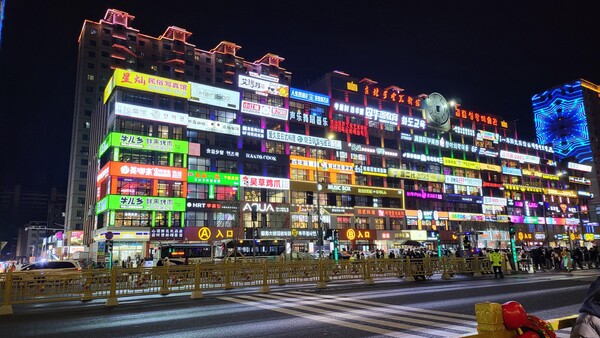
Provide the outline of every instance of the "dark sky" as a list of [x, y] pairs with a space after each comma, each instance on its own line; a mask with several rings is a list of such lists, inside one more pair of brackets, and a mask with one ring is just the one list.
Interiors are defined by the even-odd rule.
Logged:
[[160, 36], [168, 26], [178, 26], [193, 33], [189, 41], [204, 50], [210, 50], [223, 40], [231, 41], [242, 47], [237, 54], [252, 62], [270, 52], [285, 58], [281, 66], [292, 72], [292, 86], [302, 88], [304, 83], [333, 70], [341, 70], [355, 77], [368, 77], [383, 86], [395, 85], [405, 89], [405, 94], [414, 95], [438, 91], [448, 99], [459, 99], [464, 108], [518, 120], [519, 138], [535, 140], [530, 97], [548, 88], [581, 78], [600, 84], [600, 66], [593, 62], [599, 60], [598, 14], [600, 7], [597, 1], [572, 2], [560, 1], [365, 1], [354, 6], [345, 1], [119, 1], [49, 1], [7, 0], [0, 52], [0, 141], [2, 156], [0, 167], [1, 183], [30, 185], [55, 184], [66, 191], [73, 107], [77, 41], [84, 19], [99, 21], [108, 7], [123, 10], [135, 16], [132, 26], [148, 36]]

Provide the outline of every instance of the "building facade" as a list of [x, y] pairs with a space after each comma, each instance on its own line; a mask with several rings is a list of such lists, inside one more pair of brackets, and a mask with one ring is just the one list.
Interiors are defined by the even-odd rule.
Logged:
[[[91, 90], [100, 101], [89, 115], [89, 128], [84, 128], [89, 155], [84, 162], [70, 161], [73, 168], [85, 162], [87, 179], [69, 185], [69, 192], [74, 198], [83, 186], [82, 213], [72, 212], [71, 229], [80, 216], [86, 244], [91, 245], [91, 255], [103, 260], [106, 242], [112, 246], [113, 259], [153, 255], [160, 246], [169, 243], [207, 245], [211, 256], [223, 255], [232, 245], [245, 240], [281, 241], [288, 252], [331, 250], [336, 238], [340, 249], [367, 251], [400, 247], [409, 240], [421, 242], [427, 248], [464, 248], [467, 242], [474, 247], [506, 247], [510, 241], [509, 228], [514, 225], [518, 242], [524, 245], [563, 245], [574, 240], [579, 244], [595, 240], [593, 229], [583, 228], [582, 199], [569, 185], [552, 146], [517, 139], [515, 128], [498, 116], [453, 106], [441, 94], [409, 95], [396, 85], [381, 86], [375, 81], [339, 72], [329, 72], [306, 88], [292, 87], [292, 74], [280, 65], [285, 59], [270, 53], [251, 63], [236, 55], [241, 47], [226, 41], [209, 51], [202, 51], [186, 41], [192, 33], [172, 26], [159, 38], [149, 37], [128, 26], [133, 16], [111, 9], [99, 23], [85, 21], [80, 40], [80, 54], [100, 45], [101, 80]], [[90, 64], [79, 71], [90, 72]]]

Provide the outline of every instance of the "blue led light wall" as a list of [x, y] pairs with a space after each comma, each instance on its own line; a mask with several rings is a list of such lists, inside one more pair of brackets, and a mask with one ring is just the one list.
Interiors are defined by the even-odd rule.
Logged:
[[568, 157], [572, 157], [576, 158], [578, 163], [582, 163], [592, 161], [592, 151], [590, 143], [582, 90], [581, 81], [577, 81], [537, 94], [532, 97], [532, 102], [537, 140], [538, 144], [552, 144], [555, 152], [560, 159]]

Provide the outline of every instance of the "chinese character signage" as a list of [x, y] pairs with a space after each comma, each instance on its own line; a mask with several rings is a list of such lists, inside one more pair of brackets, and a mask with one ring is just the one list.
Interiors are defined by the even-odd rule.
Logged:
[[388, 168], [388, 177], [395, 177], [403, 179], [407, 179], [425, 181], [444, 183], [445, 179], [444, 175], [424, 172], [407, 170], [392, 168]]
[[431, 192], [427, 192], [423, 190], [419, 190], [421, 191], [406, 191], [405, 193], [406, 197], [413, 197], [423, 199], [431, 199], [442, 200], [444, 196], [440, 193]]
[[289, 179], [258, 176], [242, 175], [240, 179], [240, 186], [244, 187], [253, 188], [260, 188], [278, 190], [289, 190]]
[[367, 137], [368, 135], [367, 130], [367, 126], [343, 121], [331, 120], [330, 130], [336, 132], [347, 133], [352, 135], [363, 136]]
[[464, 168], [465, 169], [480, 170], [480, 163], [476, 162], [458, 159], [444, 157], [443, 160], [443, 164], [447, 166], [451, 166]]
[[255, 115], [264, 116], [269, 118], [273, 118], [283, 120], [288, 120], [288, 109], [284, 108], [271, 106], [258, 103], [247, 101], [242, 100], [242, 105], [241, 112], [250, 114]]
[[290, 88], [290, 99], [294, 99], [322, 105], [329, 106], [330, 104], [330, 100], [329, 96], [317, 93], [302, 90], [295, 88]]
[[303, 239], [316, 239], [318, 234], [318, 230], [314, 229], [292, 228], [294, 229], [262, 229], [258, 228], [258, 237], [262, 239], [288, 239], [292, 238]]
[[367, 95], [405, 105], [416, 107], [421, 107], [421, 99], [411, 97], [402, 93], [403, 89], [396, 87], [392, 86], [384, 89], [377, 87], [373, 85], [368, 85], [364, 87], [364, 94]]
[[188, 121], [187, 125], [188, 129], [198, 130], [212, 132], [237, 136], [240, 136], [241, 132], [239, 131], [241, 130], [240, 125], [232, 123], [228, 123], [212, 120], [198, 118], [192, 117], [188, 117], [187, 120]]
[[352, 241], [357, 240], [372, 240], [376, 239], [376, 230], [356, 229], [344, 229], [339, 231], [339, 240], [348, 240]]
[[191, 91], [189, 100], [191, 101], [229, 109], [239, 110], [240, 93], [239, 92], [201, 84], [190, 82], [191, 87]]
[[[161, 179], [177, 181], [185, 181], [187, 174], [187, 169], [184, 168], [168, 167], [140, 164], [117, 162], [110, 162], [106, 164], [105, 168], [108, 168], [108, 173], [110, 176], [123, 177], [129, 177], [151, 179]], [[100, 175], [104, 176], [104, 170], [101, 170], [98, 178], [101, 179]]]
[[213, 227], [184, 227], [184, 236], [185, 240], [199, 242], [197, 241], [211, 243], [214, 241], [230, 240], [244, 238], [240, 236], [242, 227], [237, 228]]
[[242, 125], [242, 133], [241, 131], [242, 136], [247, 136], [257, 138], [264, 138], [264, 129], [256, 127], [244, 125]]
[[289, 97], [289, 86], [256, 78], [243, 75], [239, 75], [238, 86], [241, 88], [255, 91], [258, 95], [274, 95], [284, 97]]
[[540, 157], [518, 153], [502, 150], [500, 152], [500, 158], [512, 160], [517, 161], [520, 163], [526, 163], [539, 164], [540, 162]]
[[179, 241], [184, 240], [184, 228], [178, 227], [155, 227], [150, 230], [150, 240], [177, 240]]
[[398, 114], [391, 112], [385, 111], [370, 107], [366, 107], [365, 112], [365, 117], [373, 121], [377, 121], [388, 124], [397, 125], [399, 120]]
[[491, 115], [481, 114], [473, 111], [469, 111], [464, 109], [460, 109], [458, 105], [455, 108], [455, 112], [454, 117], [462, 119], [468, 119], [468, 120], [492, 126], [497, 126], [506, 128], [507, 124], [504, 120], [499, 126], [498, 118]]
[[239, 186], [240, 176], [239, 174], [229, 173], [210, 172], [202, 171], [191, 170], [188, 172], [187, 181], [190, 183], [208, 184], [230, 186]]
[[369, 216], [379, 217], [400, 218], [404, 218], [406, 215], [404, 210], [389, 209], [373, 208], [361, 208], [355, 207], [354, 211], [356, 216], [364, 217]]
[[99, 147], [98, 156], [100, 157], [109, 147], [117, 147], [141, 149], [145, 150], [154, 151], [188, 154], [188, 142], [186, 141], [149, 137], [145, 136], [119, 133], [115, 132], [111, 132], [102, 143]]
[[185, 211], [186, 198], [180, 198], [159, 197], [137, 196], [113, 195], [108, 195], [97, 204], [96, 213], [99, 214], [106, 210], [129, 210], [152, 211], [152, 210], [159, 211]]
[[341, 141], [337, 140], [330, 140], [326, 138], [317, 137], [298, 134], [282, 132], [268, 129], [267, 132], [267, 139], [269, 140], [292, 143], [297, 144], [327, 148], [336, 149], [340, 150], [342, 148]]
[[309, 114], [300, 111], [294, 112], [296, 111], [289, 111], [289, 117], [290, 121], [294, 121], [304, 123], [309, 123], [315, 125], [321, 126], [325, 126], [325, 127], [329, 126], [329, 121], [327, 117], [317, 115]]
[[114, 112], [118, 116], [130, 117], [130, 118], [147, 120], [187, 126], [188, 124], [188, 115], [171, 111], [129, 104], [119, 102], [115, 102]]
[[109, 82], [113, 82], [104, 93], [104, 104], [112, 92], [112, 89], [116, 86], [122, 87], [160, 94], [173, 96], [187, 99], [190, 98], [190, 87], [189, 83], [156, 76], [117, 68]]
[[364, 116], [365, 116], [365, 107], [363, 106], [351, 105], [344, 102], [334, 102], [334, 104], [333, 108], [335, 112], [345, 113], [353, 115]]
[[235, 149], [227, 148], [221, 148], [212, 146], [206, 146], [202, 148], [202, 154], [205, 156], [209, 156], [226, 157], [230, 158], [235, 159], [239, 158], [240, 154], [239, 150]]

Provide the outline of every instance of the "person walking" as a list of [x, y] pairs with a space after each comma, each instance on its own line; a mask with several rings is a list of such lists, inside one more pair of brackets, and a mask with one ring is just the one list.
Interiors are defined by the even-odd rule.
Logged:
[[495, 249], [494, 252], [490, 253], [490, 260], [492, 264], [492, 268], [494, 273], [494, 277], [497, 278], [504, 278], [503, 272], [502, 269], [502, 256], [499, 251], [499, 249]]

